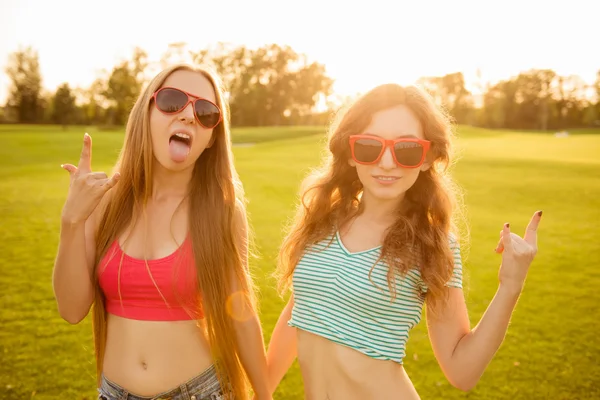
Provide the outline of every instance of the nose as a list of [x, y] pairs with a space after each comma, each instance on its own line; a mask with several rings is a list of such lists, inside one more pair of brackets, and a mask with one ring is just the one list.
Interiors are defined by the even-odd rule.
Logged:
[[184, 109], [180, 111], [179, 116], [178, 116], [181, 122], [193, 124], [195, 121], [195, 113], [193, 103], [189, 103]]
[[396, 167], [396, 164], [393, 157], [392, 150], [388, 147], [386, 147], [382, 156], [379, 162], [379, 167], [383, 169], [392, 169]]

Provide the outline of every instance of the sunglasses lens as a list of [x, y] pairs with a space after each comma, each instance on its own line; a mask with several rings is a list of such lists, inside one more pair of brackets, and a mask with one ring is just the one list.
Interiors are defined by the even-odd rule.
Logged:
[[382, 149], [382, 145], [379, 141], [372, 139], [359, 139], [354, 142], [354, 156], [358, 162], [371, 163], [378, 159]]
[[423, 155], [424, 149], [422, 145], [418, 143], [414, 142], [400, 142], [395, 145], [394, 149], [396, 160], [402, 165], [411, 167], [416, 166], [421, 162]]
[[180, 111], [186, 104], [188, 100], [188, 96], [184, 93], [180, 91], [173, 89], [168, 88], [162, 90], [157, 94], [156, 99], [156, 104], [157, 108], [163, 112], [168, 113], [172, 113]]
[[204, 100], [199, 100], [195, 102], [195, 109], [196, 115], [201, 124], [206, 128], [210, 129], [215, 127], [219, 121], [220, 115], [220, 111], [215, 105], [208, 101]]

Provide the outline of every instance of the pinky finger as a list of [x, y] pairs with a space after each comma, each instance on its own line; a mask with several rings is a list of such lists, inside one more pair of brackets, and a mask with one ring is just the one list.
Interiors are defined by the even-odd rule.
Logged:
[[66, 170], [67, 171], [71, 174], [72, 174], [77, 171], [77, 167], [71, 164], [61, 164], [61, 168]]
[[102, 185], [102, 186], [106, 191], [110, 189], [116, 185], [120, 178], [120, 175], [117, 171], [110, 179], [106, 179]]

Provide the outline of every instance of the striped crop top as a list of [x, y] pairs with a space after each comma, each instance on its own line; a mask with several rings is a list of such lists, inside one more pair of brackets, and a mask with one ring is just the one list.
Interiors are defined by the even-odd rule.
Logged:
[[[347, 346], [375, 359], [394, 361], [401, 364], [406, 354], [405, 347], [410, 330], [420, 322], [427, 289], [418, 269], [412, 269], [403, 277], [396, 277], [396, 298], [392, 303], [387, 281], [388, 266], [384, 261], [380, 261], [373, 267], [380, 254], [381, 246], [360, 252], [350, 252], [344, 246], [337, 231], [335, 234], [308, 248], [296, 267], [293, 276], [294, 307], [288, 325], [319, 335], [335, 343]], [[462, 288], [462, 264], [458, 243], [451, 241], [450, 245], [454, 255], [454, 269], [452, 277], [446, 285], [450, 287]], [[371, 279], [378, 287], [374, 286], [369, 279], [369, 272], [372, 268]]]

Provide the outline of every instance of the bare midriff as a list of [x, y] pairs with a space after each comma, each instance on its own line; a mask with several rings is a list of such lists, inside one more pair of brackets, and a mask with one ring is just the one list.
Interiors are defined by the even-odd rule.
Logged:
[[203, 328], [198, 321], [144, 321], [128, 319], [109, 314], [107, 322], [107, 338], [105, 355], [103, 365], [103, 374], [109, 380], [124, 388], [131, 394], [142, 396], [152, 396], [176, 388], [209, 368], [212, 362], [209, 344], [203, 333]]
[[335, 343], [317, 335], [298, 329], [298, 359], [303, 379], [305, 396], [305, 400], [362, 400], [367, 399], [396, 400], [416, 400], [420, 399], [411, 381], [402, 365], [393, 361], [377, 360], [351, 348]]

